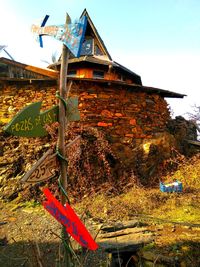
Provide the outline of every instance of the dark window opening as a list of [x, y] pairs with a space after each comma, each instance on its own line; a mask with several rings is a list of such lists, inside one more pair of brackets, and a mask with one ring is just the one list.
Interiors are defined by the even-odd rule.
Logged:
[[70, 72], [69, 70], [67, 76], [70, 77], [76, 77], [77, 72], [75, 71], [77, 70], [71, 70]]
[[81, 55], [92, 55], [93, 53], [93, 44], [94, 40], [90, 38], [91, 39], [87, 39], [83, 42], [81, 50]]
[[103, 55], [103, 54], [98, 45], [95, 45], [95, 55], [99, 56]]
[[104, 72], [102, 71], [93, 71], [93, 77], [96, 78], [104, 78]]
[[118, 80], [122, 81], [126, 81], [126, 77], [124, 75], [120, 74], [118, 74]]
[[8, 75], [8, 66], [4, 64], [0, 64], [0, 76], [3, 77], [7, 77]]

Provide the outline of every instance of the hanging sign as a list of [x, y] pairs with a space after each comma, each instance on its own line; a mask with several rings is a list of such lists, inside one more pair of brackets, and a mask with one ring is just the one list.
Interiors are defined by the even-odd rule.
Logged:
[[43, 191], [47, 199], [47, 201], [43, 202], [43, 205], [46, 210], [60, 223], [65, 227], [67, 232], [82, 246], [87, 248], [91, 250], [96, 250], [98, 247], [97, 243], [95, 242], [90, 234], [85, 227], [69, 204], [67, 202], [64, 207], [51, 193], [47, 187]]
[[31, 31], [39, 36], [39, 38], [40, 46], [43, 47], [42, 38], [43, 35], [47, 35], [51, 36], [60, 41], [63, 42], [64, 45], [68, 47], [68, 48], [72, 53], [75, 57], [79, 57], [85, 33], [87, 23], [87, 19], [86, 16], [84, 16], [78, 20], [77, 20], [73, 23], [71, 23], [71, 19], [68, 15], [68, 23], [66, 24], [55, 26], [57, 25], [49, 26], [45, 26], [46, 23], [49, 17], [47, 14], [40, 26], [36, 25], [32, 25]]
[[[46, 124], [50, 124], [54, 122], [58, 121], [58, 106], [55, 106], [48, 110], [41, 113], [40, 114], [40, 110], [42, 102], [37, 102], [27, 106], [19, 112], [17, 114], [11, 121], [8, 125], [5, 126], [4, 129], [7, 133], [17, 136], [32, 137], [40, 137], [45, 136], [48, 134], [44, 127], [42, 127]], [[76, 97], [71, 97], [66, 101], [67, 107], [66, 115], [68, 121], [75, 121], [80, 120], [80, 114], [78, 110], [78, 98]]]

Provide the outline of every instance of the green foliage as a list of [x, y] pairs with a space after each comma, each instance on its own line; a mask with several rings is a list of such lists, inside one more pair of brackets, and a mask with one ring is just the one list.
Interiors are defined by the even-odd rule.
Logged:
[[145, 246], [141, 249], [144, 251], [148, 251], [154, 248], [155, 248], [155, 242], [152, 242], [146, 245], [143, 245]]

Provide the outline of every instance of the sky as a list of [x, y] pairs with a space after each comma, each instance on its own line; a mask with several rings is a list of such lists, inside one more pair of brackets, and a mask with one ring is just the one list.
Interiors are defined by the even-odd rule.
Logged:
[[[42, 67], [47, 67], [47, 62], [51, 63], [52, 54], [56, 53], [59, 58], [62, 45], [59, 41], [54, 40], [50, 37], [43, 37], [44, 48], [40, 48], [33, 35], [30, 30], [32, 24], [39, 24], [46, 14], [50, 15], [46, 25], [57, 25], [65, 23], [66, 11], [71, 17], [72, 21], [80, 17], [85, 7], [105, 44], [113, 60], [123, 65], [141, 76], [143, 85], [164, 89], [187, 95], [184, 99], [166, 99], [171, 108], [173, 116], [181, 115], [187, 118], [187, 112], [193, 112], [193, 105], [200, 105], [200, 15], [200, 0], [103, 0], [99, 1], [91, 0], [44, 0], [40, 1], [32, 0], [0, 0], [0, 45], [7, 45], [6, 49], [16, 61]], [[0, 56], [6, 56], [5, 52], [1, 52]]]

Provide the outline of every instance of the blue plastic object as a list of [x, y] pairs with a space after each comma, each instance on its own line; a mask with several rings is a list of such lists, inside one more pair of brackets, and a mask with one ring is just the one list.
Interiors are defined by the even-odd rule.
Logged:
[[177, 180], [171, 183], [167, 183], [165, 184], [161, 182], [160, 183], [160, 191], [163, 192], [181, 192], [183, 191], [183, 187], [181, 182]]

